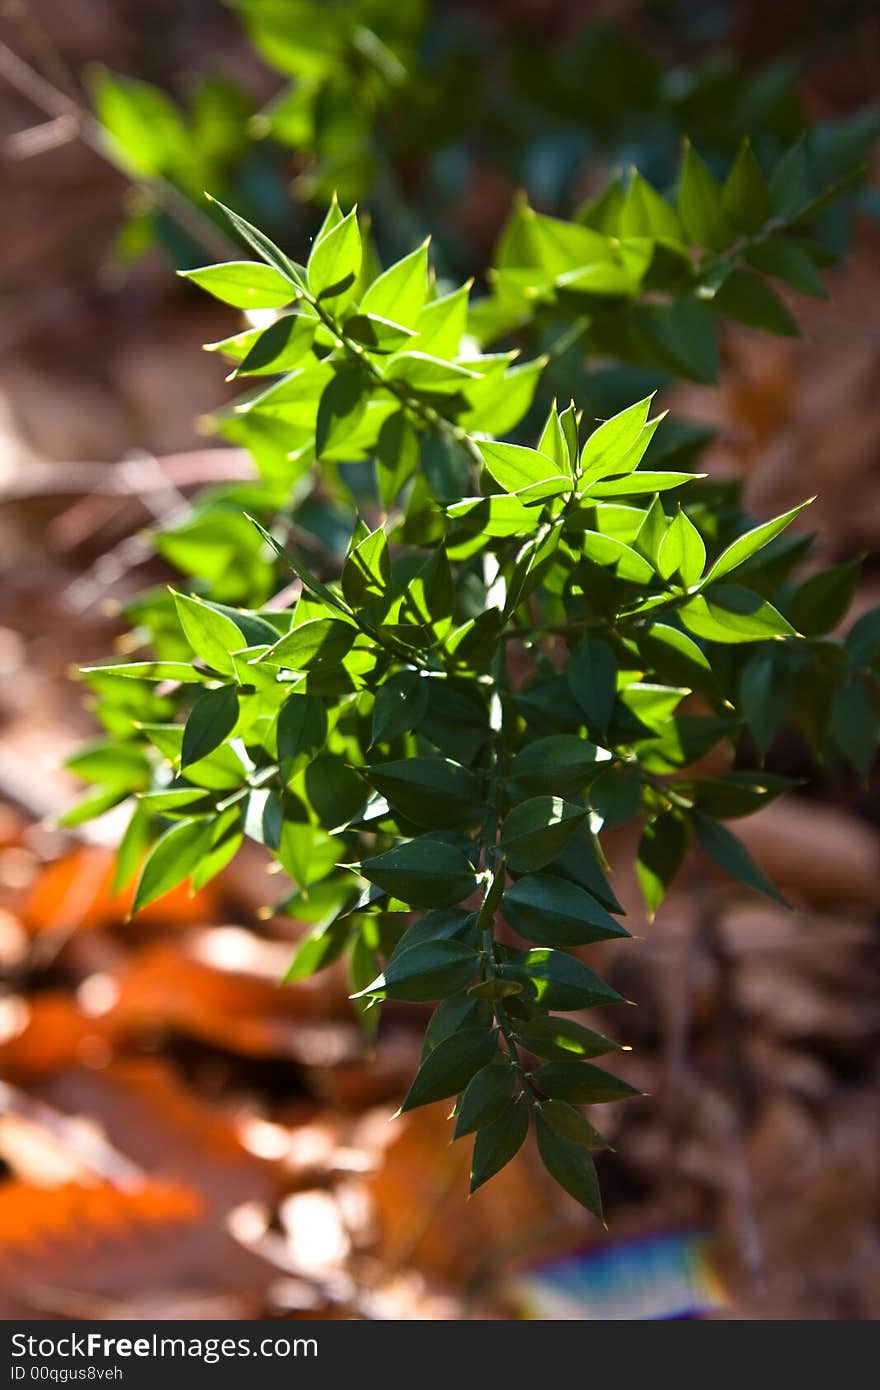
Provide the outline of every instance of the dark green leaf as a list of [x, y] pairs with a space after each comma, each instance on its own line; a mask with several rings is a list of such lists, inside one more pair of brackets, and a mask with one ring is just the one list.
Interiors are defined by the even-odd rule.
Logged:
[[490, 1029], [466, 1027], [441, 1040], [423, 1059], [416, 1076], [401, 1106], [403, 1112], [461, 1092], [478, 1070], [489, 1063], [497, 1050], [496, 1032]]
[[444, 828], [477, 822], [485, 813], [486, 808], [481, 798], [479, 779], [472, 772], [452, 760], [438, 757], [423, 757], [379, 764], [364, 769], [366, 777], [386, 798], [393, 807], [416, 824], [430, 828]]
[[537, 1056], [551, 1060], [587, 1059], [604, 1055], [619, 1048], [617, 1043], [571, 1019], [547, 1015], [539, 1015], [516, 1028], [516, 1034], [526, 1050]]
[[747, 270], [738, 268], [731, 271], [714, 295], [712, 303], [714, 309], [749, 327], [760, 328], [779, 335], [797, 336], [798, 328], [788, 309], [767, 281]]
[[568, 1193], [601, 1221], [602, 1215], [601, 1197], [594, 1165], [588, 1149], [582, 1144], [565, 1138], [548, 1124], [539, 1112], [536, 1116], [536, 1131], [539, 1153], [549, 1173]]
[[210, 820], [186, 820], [172, 825], [153, 846], [143, 865], [135, 893], [132, 909], [132, 916], [190, 876], [210, 847], [212, 828]]
[[634, 1097], [642, 1093], [626, 1082], [587, 1061], [580, 1060], [546, 1061], [531, 1074], [540, 1091], [553, 1098], [580, 1104], [606, 1103]]
[[459, 941], [438, 939], [421, 942], [393, 955], [384, 972], [369, 984], [361, 993], [401, 999], [416, 1002], [438, 999], [462, 992], [475, 973], [480, 958], [473, 948]]
[[439, 907], [451, 906], [461, 901], [477, 886], [473, 868], [461, 851], [441, 841], [425, 836], [396, 846], [380, 855], [362, 862], [360, 872], [368, 879], [401, 900], [414, 906]]
[[687, 846], [687, 833], [681, 817], [675, 811], [665, 811], [647, 824], [640, 839], [636, 866], [638, 877], [649, 913], [653, 917], [682, 862]]
[[702, 159], [688, 142], [685, 149], [679, 183], [677, 204], [679, 217], [687, 237], [699, 246], [715, 252], [724, 250], [734, 239], [734, 231], [725, 211], [721, 188]]
[[185, 725], [180, 766], [185, 767], [207, 756], [228, 738], [237, 723], [239, 715], [239, 698], [233, 686], [222, 686], [215, 689], [206, 690], [196, 701]]
[[328, 724], [326, 710], [320, 698], [306, 694], [294, 693], [287, 698], [278, 715], [277, 730], [277, 751], [284, 781], [288, 782], [320, 752], [326, 743]]
[[454, 1138], [458, 1138], [493, 1123], [506, 1110], [512, 1096], [515, 1073], [508, 1060], [500, 1059], [484, 1067], [473, 1076], [465, 1089], [458, 1106]]
[[563, 793], [570, 795], [583, 792], [593, 778], [603, 770], [604, 764], [596, 761], [596, 747], [577, 735], [560, 734], [537, 739], [527, 744], [517, 753], [510, 767], [510, 780], [528, 792]]
[[541, 1116], [548, 1126], [560, 1137], [572, 1143], [581, 1145], [589, 1150], [603, 1150], [609, 1147], [607, 1141], [586, 1119], [581, 1112], [563, 1100], [551, 1099], [541, 1102]]
[[582, 888], [564, 879], [545, 873], [527, 875], [519, 879], [506, 890], [502, 899], [501, 909], [506, 920], [521, 936], [545, 946], [573, 946], [610, 938], [629, 936], [628, 932], [597, 902]]
[[577, 703], [584, 715], [588, 729], [594, 729], [601, 734], [607, 731], [616, 700], [617, 663], [614, 653], [608, 644], [600, 639], [583, 641], [571, 654], [567, 669], [568, 684]]
[[525, 983], [532, 998], [546, 1009], [566, 1011], [596, 1007], [607, 1004], [623, 1002], [622, 997], [577, 959], [563, 951], [543, 948], [538, 948], [524, 953], [522, 958], [503, 967], [502, 977]]
[[427, 711], [428, 701], [427, 682], [414, 670], [400, 670], [389, 677], [379, 688], [376, 693], [372, 724], [371, 747], [381, 741], [392, 741], [405, 732], [418, 728]]
[[584, 808], [554, 796], [536, 796], [513, 808], [504, 819], [500, 843], [506, 862], [516, 872], [529, 872], [543, 867], [560, 852], [587, 814]]
[[521, 1094], [507, 1103], [505, 1108], [495, 1120], [478, 1131], [475, 1139], [470, 1176], [470, 1192], [474, 1192], [510, 1162], [519, 1150], [527, 1137], [529, 1125], [529, 1108], [525, 1097]]
[[700, 814], [695, 814], [694, 827], [700, 844], [707, 856], [721, 869], [735, 879], [749, 887], [761, 892], [785, 906], [786, 901], [760, 869], [743, 843], [722, 825]]

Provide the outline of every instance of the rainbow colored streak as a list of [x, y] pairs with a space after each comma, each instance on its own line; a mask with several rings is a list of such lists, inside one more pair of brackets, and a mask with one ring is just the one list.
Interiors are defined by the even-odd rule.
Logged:
[[700, 1317], [728, 1304], [729, 1299], [711, 1259], [711, 1238], [700, 1232], [669, 1232], [609, 1245], [538, 1265], [514, 1275], [504, 1291], [521, 1317], [538, 1320], [661, 1320]]

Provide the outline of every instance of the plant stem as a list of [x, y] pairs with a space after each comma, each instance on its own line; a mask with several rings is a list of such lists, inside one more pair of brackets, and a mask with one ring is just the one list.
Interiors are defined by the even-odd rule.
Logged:
[[[501, 766], [504, 755], [504, 692], [506, 681], [504, 645], [500, 641], [493, 662], [493, 704], [491, 713], [492, 737], [490, 747], [491, 764], [488, 799], [490, 808], [485, 830], [481, 838], [481, 865], [486, 875], [486, 889], [477, 920], [483, 954], [482, 979], [489, 981], [496, 978], [494, 929], [495, 912], [504, 887], [504, 863], [498, 840], [501, 816]], [[534, 1089], [520, 1058], [512, 1027], [502, 998], [492, 999], [493, 1015], [525, 1094], [530, 1101]]]

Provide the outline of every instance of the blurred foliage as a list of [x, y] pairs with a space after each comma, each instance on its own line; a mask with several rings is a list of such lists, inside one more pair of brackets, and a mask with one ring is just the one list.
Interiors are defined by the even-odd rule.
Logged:
[[[768, 167], [808, 128], [795, 60], [780, 59], [753, 73], [714, 46], [700, 57], [701, 20], [689, 7], [668, 7], [657, 23], [660, 32], [698, 55], [669, 69], [628, 28], [606, 21], [584, 21], [569, 34], [553, 37], [538, 24], [486, 6], [468, 7], [406, 0], [233, 0], [253, 47], [279, 80], [278, 92], [257, 111], [252, 95], [227, 77], [202, 76], [182, 108], [156, 86], [103, 72], [92, 83], [94, 108], [123, 166], [140, 180], [161, 176], [195, 199], [208, 188], [275, 233], [313, 233], [316, 223], [291, 224], [290, 186], [298, 203], [326, 206], [333, 193], [369, 212], [383, 257], [395, 259], [430, 230], [441, 271], [461, 275], [481, 271], [484, 251], [461, 207], [501, 188], [523, 188], [542, 209], [564, 213], [576, 206], [585, 168], [604, 186], [606, 172], [633, 166], [663, 190], [673, 183], [682, 136], [689, 136], [717, 175], [728, 166], [745, 136]], [[812, 128], [808, 138], [810, 157], [824, 183], [860, 162], [878, 125], [876, 111]], [[122, 254], [139, 254], [157, 231], [177, 263], [195, 264], [194, 250], [148, 203], [121, 241]], [[840, 200], [822, 223], [822, 242], [842, 250], [852, 210]]]

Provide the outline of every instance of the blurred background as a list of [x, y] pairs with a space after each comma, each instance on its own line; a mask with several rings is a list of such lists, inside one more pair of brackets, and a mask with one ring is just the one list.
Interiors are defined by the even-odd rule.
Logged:
[[[660, 187], [671, 180], [685, 132], [710, 162], [725, 168], [745, 132], [773, 159], [812, 121], [832, 148], [870, 151], [880, 73], [880, 12], [868, 2], [577, 3], [573, 0], [357, 1], [357, 24], [341, 49], [325, 5], [287, 0], [98, 0], [4, 0], [0, 5], [0, 297], [0, 1155], [0, 1314], [5, 1317], [572, 1317], [871, 1318], [880, 1313], [879, 788], [825, 778], [793, 734], [776, 741], [773, 769], [811, 779], [801, 792], [736, 827], [795, 906], [789, 913], [688, 866], [651, 926], [643, 921], [626, 832], [607, 845], [638, 943], [594, 948], [604, 975], [639, 1008], [610, 1011], [602, 1026], [633, 1045], [625, 1074], [649, 1094], [600, 1118], [616, 1149], [599, 1161], [609, 1229], [603, 1231], [545, 1177], [529, 1151], [467, 1202], [467, 1147], [449, 1147], [444, 1105], [389, 1122], [418, 1059], [424, 1016], [417, 1006], [389, 1005], [375, 1051], [364, 1042], [335, 968], [290, 988], [277, 987], [301, 927], [266, 910], [281, 894], [255, 845], [194, 898], [178, 890], [131, 921], [108, 887], [120, 821], [113, 815], [71, 832], [51, 828], [77, 789], [62, 760], [94, 727], [70, 668], [111, 653], [128, 599], [173, 572], [150, 548], [149, 532], [179, 526], [197, 489], [251, 475], [247, 456], [206, 434], [206, 418], [228, 395], [220, 364], [200, 346], [237, 331], [236, 312], [205, 300], [172, 271], [238, 254], [200, 195], [208, 187], [300, 256], [333, 189], [365, 210], [386, 264], [430, 231], [440, 275], [481, 275], [519, 187], [543, 210], [567, 215], [630, 162]], [[765, 516], [813, 494], [824, 563], [865, 557], [855, 615], [880, 603], [879, 199], [870, 185], [835, 209], [825, 233], [847, 262], [829, 275], [826, 301], [792, 299], [801, 339], [727, 331], [719, 386], [678, 385], [663, 398], [675, 414], [712, 432], [703, 468], [745, 480], [749, 508]], [[609, 375], [598, 362], [588, 379], [595, 403], [644, 394], [633, 374]]]

